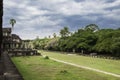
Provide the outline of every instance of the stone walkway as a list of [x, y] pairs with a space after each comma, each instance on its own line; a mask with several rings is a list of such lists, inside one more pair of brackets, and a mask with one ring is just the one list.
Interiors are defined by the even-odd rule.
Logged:
[[3, 73], [3, 62], [4, 61], [0, 60], [0, 80], [4, 80]]
[[25, 80], [23, 78], [13, 63], [7, 53], [4, 52], [2, 55], [2, 58], [0, 64], [0, 80]]

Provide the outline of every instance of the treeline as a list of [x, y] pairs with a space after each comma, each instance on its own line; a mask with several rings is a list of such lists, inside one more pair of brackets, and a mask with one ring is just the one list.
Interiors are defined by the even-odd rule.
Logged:
[[34, 48], [39, 49], [51, 50], [56, 51], [58, 51], [73, 52], [84, 54], [97, 53], [99, 55], [104, 55], [109, 56], [120, 57], [120, 29], [99, 29], [99, 27], [98, 26], [94, 24], [89, 24], [91, 25], [87, 25], [84, 29], [77, 29], [79, 30], [73, 33], [70, 33], [68, 27], [64, 27], [64, 28], [60, 30], [60, 33], [61, 37], [56, 37], [54, 32], [54, 38], [50, 38], [38, 39], [40, 38], [35, 39], [32, 43], [33, 43]]

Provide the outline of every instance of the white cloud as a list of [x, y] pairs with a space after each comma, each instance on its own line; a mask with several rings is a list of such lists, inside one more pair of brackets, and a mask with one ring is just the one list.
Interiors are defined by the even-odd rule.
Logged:
[[111, 3], [106, 3], [105, 0], [86, 0], [82, 2], [77, 3], [79, 2], [70, 1], [64, 4], [62, 4], [58, 11], [59, 12], [65, 15], [82, 15], [82, 16], [90, 14], [110, 14], [108, 13], [109, 11], [105, 9], [110, 8], [117, 6], [119, 6], [120, 8], [120, 0], [116, 0], [115, 2]]
[[120, 9], [116, 9], [116, 10], [109, 11], [108, 14], [104, 15], [103, 17], [110, 19], [119, 20], [120, 22], [120, 14], [119, 16], [120, 12]]
[[[64, 25], [65, 23], [68, 25], [72, 25], [70, 24], [76, 25], [76, 23], [74, 21], [76, 17], [71, 17], [76, 15], [81, 18], [77, 20], [81, 20], [83, 19], [87, 21], [84, 21], [83, 22], [91, 21], [96, 23], [98, 22], [99, 24], [99, 18], [106, 19], [114, 20], [114, 22], [116, 21], [116, 22], [120, 21], [120, 9], [117, 7], [120, 7], [120, 0], [114, 0], [111, 2], [107, 2], [111, 0], [84, 0], [77, 2], [74, 0], [4, 0], [4, 21], [3, 25], [6, 26], [10, 26], [9, 24], [9, 20], [10, 18], [14, 18], [18, 21], [17, 22], [15, 25], [15, 29], [14, 33], [16, 33], [21, 36], [25, 39], [29, 38], [31, 39], [36, 37], [37, 36], [43, 37], [51, 34], [55, 32], [55, 33], [59, 33], [59, 30], [64, 26], [60, 26], [60, 25]], [[72, 19], [73, 22], [65, 22], [66, 21], [66, 17]], [[119, 23], [114, 23], [112, 23], [116, 25], [116, 24], [120, 25]], [[101, 23], [100, 23], [100, 24], [104, 25]], [[78, 25], [79, 27], [79, 24]]]

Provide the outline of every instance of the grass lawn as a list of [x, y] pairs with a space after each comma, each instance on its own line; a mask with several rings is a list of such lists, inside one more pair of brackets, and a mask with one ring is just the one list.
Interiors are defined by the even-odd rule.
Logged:
[[42, 55], [46, 55], [50, 57], [54, 58], [68, 62], [69, 62], [80, 65], [89, 67], [101, 70], [113, 73], [118, 74], [120, 75], [120, 60], [111, 60], [107, 59], [95, 58], [83, 56], [74, 55], [60, 54], [59, 53], [61, 52], [52, 52], [44, 51], [40, 51]]
[[32, 56], [30, 57], [13, 57], [12, 60], [15, 64], [25, 80], [120, 80], [120, 78], [118, 78], [111, 76], [99, 73], [92, 71], [87, 70], [75, 67], [68, 65], [53, 61], [49, 59], [44, 59], [43, 57], [37, 56]]

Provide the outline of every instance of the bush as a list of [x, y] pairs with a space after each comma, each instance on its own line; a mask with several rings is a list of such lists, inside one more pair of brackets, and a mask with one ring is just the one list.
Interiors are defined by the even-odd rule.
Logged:
[[49, 59], [49, 57], [48, 56], [44, 56], [44, 59]]
[[61, 70], [60, 73], [68, 73], [68, 71], [66, 70]]

